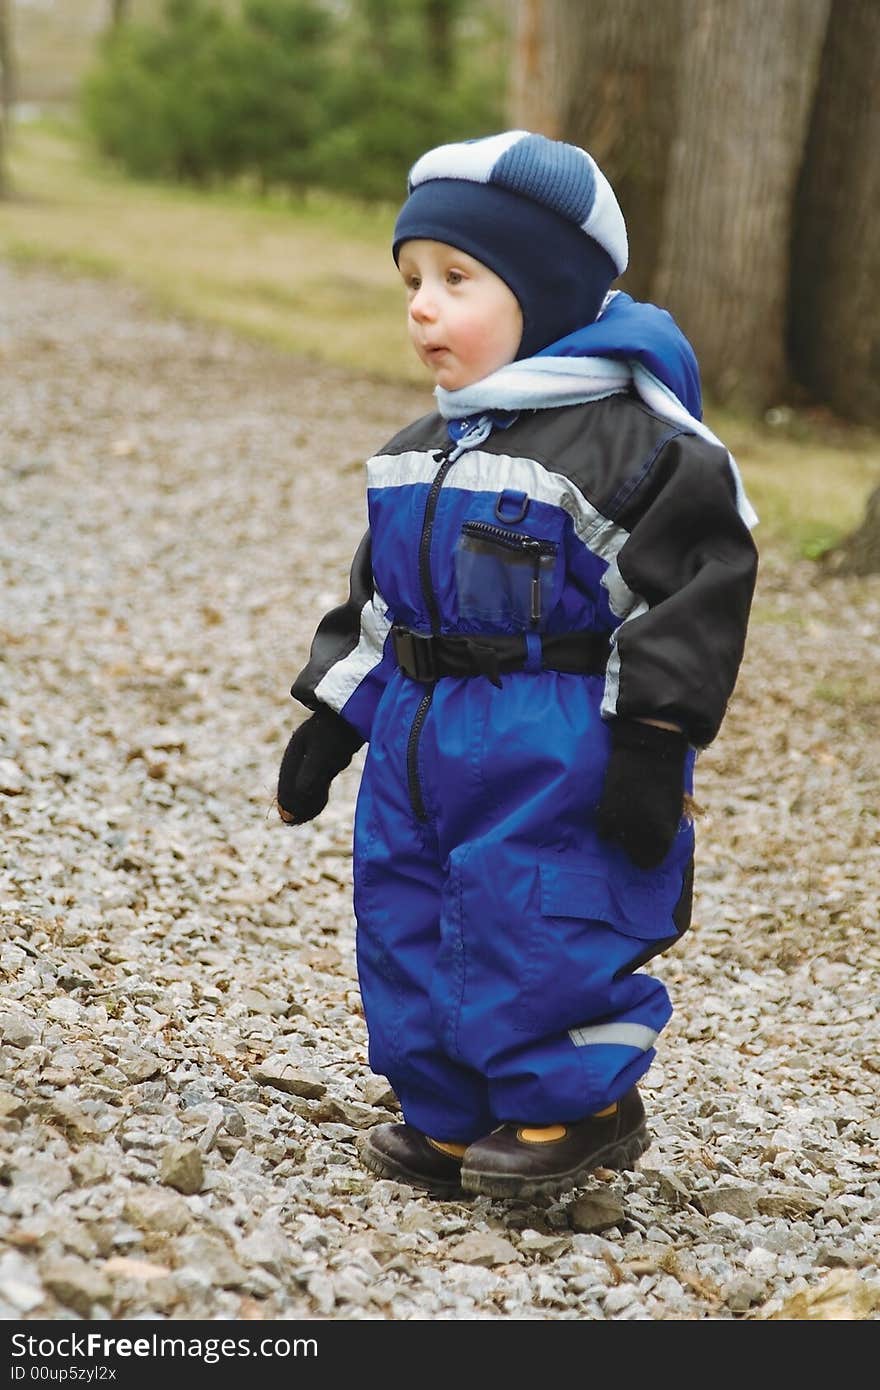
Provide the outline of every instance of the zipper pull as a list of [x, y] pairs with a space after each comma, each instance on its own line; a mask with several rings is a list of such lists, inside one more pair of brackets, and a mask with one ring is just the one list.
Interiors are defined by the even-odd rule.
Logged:
[[541, 558], [541, 546], [539, 542], [532, 540], [524, 542], [524, 549], [532, 551], [534, 572], [531, 582], [530, 593], [530, 619], [533, 624], [537, 624], [541, 619], [542, 602], [540, 568]]
[[541, 614], [541, 588], [540, 577], [536, 575], [532, 580], [531, 585], [531, 610], [530, 615], [532, 623], [536, 623], [540, 620]]

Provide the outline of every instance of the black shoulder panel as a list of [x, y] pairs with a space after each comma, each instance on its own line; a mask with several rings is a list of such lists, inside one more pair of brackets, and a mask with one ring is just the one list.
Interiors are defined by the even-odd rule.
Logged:
[[384, 446], [374, 451], [375, 456], [397, 455], [413, 450], [431, 451], [443, 448], [449, 443], [446, 421], [435, 411], [410, 423], [400, 431]]

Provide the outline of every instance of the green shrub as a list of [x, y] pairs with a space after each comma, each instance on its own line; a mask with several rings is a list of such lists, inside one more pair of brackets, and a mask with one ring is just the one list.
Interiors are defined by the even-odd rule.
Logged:
[[249, 172], [265, 182], [303, 183], [307, 159], [323, 120], [322, 91], [328, 81], [326, 42], [331, 25], [326, 13], [310, 0], [248, 0], [237, 18], [226, 13], [210, 0], [167, 0], [162, 23], [156, 27], [125, 25], [106, 37], [98, 64], [89, 74], [83, 88], [83, 115], [100, 149], [134, 175], [204, 182], [230, 179]]
[[423, 150], [442, 141], [489, 133], [499, 127], [503, 69], [475, 43], [453, 44], [453, 23], [478, 23], [483, 7], [448, 0], [448, 44], [431, 50], [429, 12], [438, 9], [427, 0], [352, 0], [347, 8], [311, 0], [242, 0], [237, 12], [213, 0], [168, 0], [158, 26], [125, 24], [109, 34], [82, 91], [85, 120], [100, 150], [133, 175], [208, 183], [250, 178], [262, 189], [278, 188], [296, 191], [315, 185], [367, 199], [399, 199], [406, 169]]

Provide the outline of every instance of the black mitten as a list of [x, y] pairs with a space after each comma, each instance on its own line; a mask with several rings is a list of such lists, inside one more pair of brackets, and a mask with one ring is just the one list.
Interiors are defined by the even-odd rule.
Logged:
[[597, 828], [600, 835], [620, 845], [638, 867], [646, 869], [657, 866], [670, 850], [682, 818], [684, 794], [684, 770], [688, 741], [684, 734], [634, 720], [616, 719], [610, 726], [612, 747], [603, 790], [598, 807]]
[[326, 806], [331, 782], [336, 775], [348, 766], [364, 739], [344, 718], [326, 706], [322, 707], [296, 729], [290, 739], [282, 759], [278, 778], [277, 799], [278, 805], [288, 823], [299, 825], [314, 819]]

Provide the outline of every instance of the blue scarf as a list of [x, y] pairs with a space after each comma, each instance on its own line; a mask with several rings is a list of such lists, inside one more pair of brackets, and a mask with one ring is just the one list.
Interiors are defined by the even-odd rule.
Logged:
[[669, 312], [651, 303], [634, 301], [627, 293], [617, 292], [607, 297], [604, 309], [593, 323], [577, 330], [540, 351], [537, 357], [606, 357], [626, 362], [637, 361], [670, 389], [692, 417], [702, 420], [701, 384], [698, 363], [692, 346]]
[[[441, 414], [449, 422], [448, 432], [456, 447], [452, 457], [479, 446], [495, 428], [507, 428], [523, 409], [540, 409], [587, 402], [634, 390], [658, 416], [715, 444], [725, 448], [703, 421], [699, 369], [692, 347], [668, 312], [618, 291], [609, 293], [597, 320], [550, 345], [531, 358], [514, 361], [478, 381], [452, 392], [436, 386], [434, 394]], [[741, 516], [750, 528], [759, 520], [746, 495], [736, 462], [727, 450]]]

